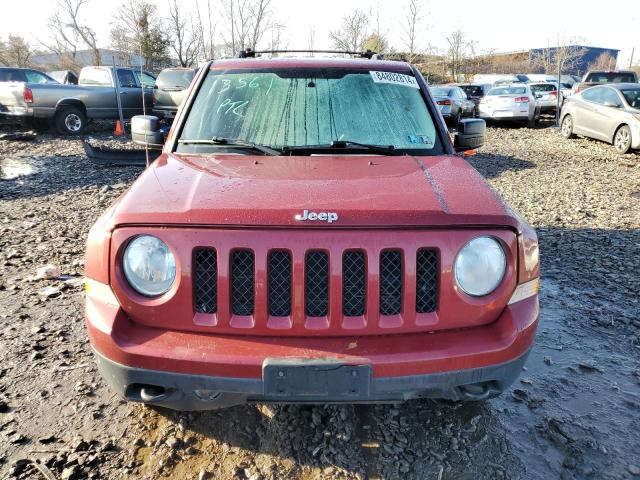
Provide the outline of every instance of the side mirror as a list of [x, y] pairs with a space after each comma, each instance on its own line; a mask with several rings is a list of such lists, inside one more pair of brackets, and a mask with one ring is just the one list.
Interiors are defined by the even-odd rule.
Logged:
[[134, 144], [146, 147], [152, 149], [162, 149], [164, 141], [164, 136], [160, 129], [158, 117], [147, 115], [138, 115], [131, 118], [131, 124], [132, 140]]
[[621, 108], [621, 105], [610, 101], [604, 101], [603, 105], [607, 107], [617, 108]]
[[458, 152], [480, 148], [484, 145], [486, 138], [486, 122], [482, 119], [461, 119], [458, 125], [458, 130], [454, 137], [454, 149]]

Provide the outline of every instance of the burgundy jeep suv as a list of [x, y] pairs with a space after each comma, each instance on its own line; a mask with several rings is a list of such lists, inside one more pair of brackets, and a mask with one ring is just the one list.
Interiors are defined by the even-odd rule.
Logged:
[[132, 127], [134, 142], [163, 152], [100, 218], [89, 233], [86, 257], [86, 325], [101, 373], [114, 390], [130, 400], [185, 410], [220, 408], [246, 402], [378, 402], [430, 397], [477, 401], [499, 394], [517, 378], [533, 342], [538, 320], [538, 247], [535, 232], [516, 215], [456, 151], [479, 147], [484, 142], [485, 126], [481, 119], [462, 120], [453, 142], [419, 72], [408, 63], [358, 58], [271, 58], [216, 60], [200, 68], [165, 140], [155, 117], [134, 117]]

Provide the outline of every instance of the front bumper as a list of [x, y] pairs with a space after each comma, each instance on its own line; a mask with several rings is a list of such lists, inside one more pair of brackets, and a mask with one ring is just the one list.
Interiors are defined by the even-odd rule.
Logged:
[[[202, 410], [225, 407], [248, 402], [360, 403], [401, 401], [415, 398], [482, 399], [497, 395], [508, 387], [518, 376], [533, 342], [539, 315], [538, 297], [534, 296], [508, 306], [494, 323], [480, 327], [425, 333], [352, 337], [266, 337], [208, 334], [168, 330], [138, 325], [132, 322], [115, 302], [107, 302], [88, 294], [86, 308], [86, 324], [101, 373], [112, 388], [127, 399], [182, 410]], [[320, 391], [303, 378], [289, 386], [293, 389], [280, 396], [264, 378], [269, 365], [283, 361], [302, 367], [312, 362], [334, 362], [335, 368], [364, 369], [368, 379], [353, 392], [330, 384]]]

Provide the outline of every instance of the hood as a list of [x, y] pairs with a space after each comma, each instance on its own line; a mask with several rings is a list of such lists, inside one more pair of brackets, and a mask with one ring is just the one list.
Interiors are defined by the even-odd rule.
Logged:
[[469, 225], [518, 226], [516, 217], [475, 169], [462, 158], [455, 156], [292, 156], [202, 155], [162, 154], [139, 178], [108, 212], [110, 226], [142, 224], [164, 225], [169, 224], [193, 225], [299, 227], [312, 228]]

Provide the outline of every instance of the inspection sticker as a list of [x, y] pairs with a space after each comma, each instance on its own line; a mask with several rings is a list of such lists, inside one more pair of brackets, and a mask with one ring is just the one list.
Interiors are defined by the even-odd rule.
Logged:
[[382, 71], [370, 71], [371, 76], [375, 83], [381, 83], [401, 85], [412, 87], [418, 89], [420, 88], [414, 76], [399, 73]]

